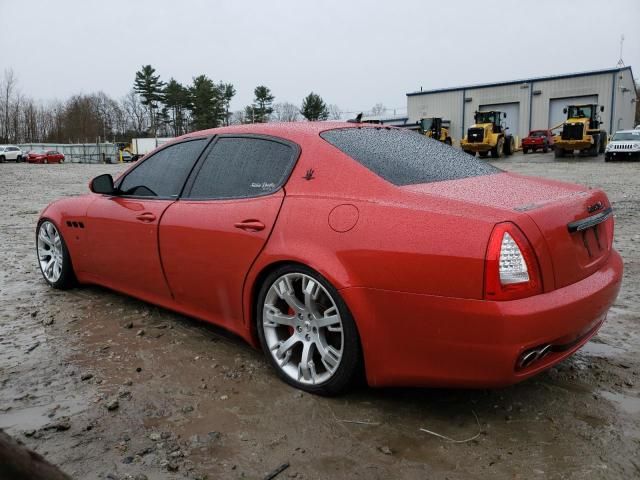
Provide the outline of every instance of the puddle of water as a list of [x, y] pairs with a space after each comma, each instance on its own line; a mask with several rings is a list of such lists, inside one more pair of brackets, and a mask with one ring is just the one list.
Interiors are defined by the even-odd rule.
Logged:
[[624, 411], [632, 415], [640, 414], [640, 398], [628, 395], [606, 391], [601, 391], [600, 395], [606, 399], [616, 404]]
[[[49, 402], [43, 405], [38, 405], [21, 408], [19, 407], [14, 407], [0, 415], [0, 428], [10, 430], [17, 428], [21, 430], [35, 429], [39, 429], [61, 417], [66, 416], [73, 416], [84, 411], [86, 405], [76, 399], [70, 399], [57, 402]], [[55, 405], [61, 405], [55, 410], [55, 414], [51, 419], [48, 415], [52, 410]]]

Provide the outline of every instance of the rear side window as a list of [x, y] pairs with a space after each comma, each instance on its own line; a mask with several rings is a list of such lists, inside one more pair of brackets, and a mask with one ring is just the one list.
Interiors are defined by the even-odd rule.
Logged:
[[322, 138], [379, 176], [391, 183], [399, 186], [459, 179], [496, 173], [502, 171], [485, 162], [444, 144], [413, 131], [398, 129], [360, 127], [329, 130], [320, 134]]
[[289, 176], [297, 155], [297, 150], [291, 146], [275, 141], [250, 137], [221, 137], [210, 148], [187, 196], [196, 199], [216, 199], [253, 197], [270, 194], [279, 189]]
[[125, 195], [159, 197], [178, 197], [188, 175], [205, 145], [207, 139], [199, 139], [169, 146], [148, 157], [133, 170], [125, 176], [119, 187]]

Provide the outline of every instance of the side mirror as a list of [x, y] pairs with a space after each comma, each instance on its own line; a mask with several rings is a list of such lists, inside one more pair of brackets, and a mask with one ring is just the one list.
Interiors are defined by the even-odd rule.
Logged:
[[563, 113], [566, 114], [568, 110], [567, 110], [566, 106], [564, 109], [563, 107]]
[[600, 109], [601, 112], [604, 112], [604, 106], [601, 106]]
[[92, 179], [89, 185], [89, 188], [91, 192], [99, 194], [113, 195], [116, 191], [114, 187], [112, 175], [108, 174], [104, 174], [96, 177]]
[[508, 117], [507, 116], [506, 112], [504, 112], [503, 115], [504, 118]]

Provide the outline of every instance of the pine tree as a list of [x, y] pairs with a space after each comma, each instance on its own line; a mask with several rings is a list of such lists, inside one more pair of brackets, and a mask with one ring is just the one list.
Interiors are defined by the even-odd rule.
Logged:
[[263, 123], [268, 122], [270, 116], [273, 111], [272, 105], [275, 98], [271, 93], [270, 89], [265, 86], [257, 86], [254, 91], [255, 98], [252, 106], [254, 113], [254, 123]]
[[134, 91], [141, 96], [141, 102], [148, 110], [152, 132], [154, 136], [157, 135], [157, 125], [156, 112], [160, 104], [163, 100], [163, 92], [164, 82], [161, 81], [159, 75], [155, 75], [156, 70], [150, 65], [144, 65], [141, 70], [136, 72], [134, 84]]
[[170, 112], [170, 124], [172, 128], [174, 136], [180, 136], [186, 132], [186, 125], [185, 112], [189, 109], [190, 103], [190, 91], [172, 77], [164, 88], [164, 102], [166, 107]]
[[219, 86], [205, 75], [201, 75], [193, 79], [193, 84], [190, 88], [191, 100], [191, 109], [193, 120], [193, 124], [196, 130], [219, 127], [223, 114], [222, 93]]
[[315, 93], [311, 92], [308, 96], [303, 99], [301, 113], [307, 120], [311, 121], [326, 120], [329, 116], [329, 111], [325, 103], [321, 97]]
[[220, 88], [222, 92], [222, 96], [224, 113], [224, 124], [229, 125], [231, 116], [230, 109], [230, 105], [232, 98], [236, 95], [236, 91], [232, 84], [225, 84], [221, 83]]

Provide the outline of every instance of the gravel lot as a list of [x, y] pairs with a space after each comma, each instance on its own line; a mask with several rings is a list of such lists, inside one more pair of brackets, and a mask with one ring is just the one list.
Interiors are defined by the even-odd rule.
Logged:
[[[34, 256], [34, 227], [40, 210], [53, 199], [86, 192], [88, 179], [101, 173], [122, 171], [121, 165], [0, 165], [0, 403], [0, 427], [78, 479], [113, 478], [261, 478], [284, 463], [290, 465], [276, 478], [421, 478], [465, 479], [470, 478], [640, 478], [640, 337], [637, 329], [640, 316], [640, 163], [604, 163], [602, 159], [576, 158], [555, 162], [552, 154], [517, 155], [494, 163], [507, 170], [605, 188], [615, 206], [617, 217], [615, 245], [626, 261], [622, 291], [601, 332], [572, 358], [536, 378], [503, 390], [361, 389], [340, 398], [328, 399], [301, 393], [279, 382], [259, 353], [219, 329], [98, 287], [85, 287], [65, 292], [52, 290], [42, 281]], [[424, 428], [458, 440], [471, 440], [454, 444], [419, 429]]]

